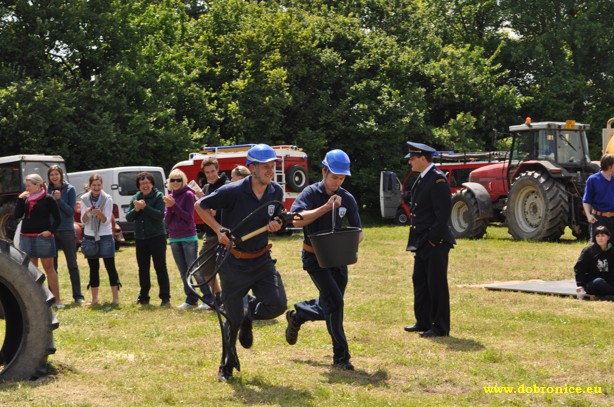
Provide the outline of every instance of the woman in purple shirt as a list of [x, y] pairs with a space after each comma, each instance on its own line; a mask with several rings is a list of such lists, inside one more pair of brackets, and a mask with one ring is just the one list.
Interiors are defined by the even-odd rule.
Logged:
[[187, 273], [188, 267], [197, 259], [198, 245], [198, 239], [195, 222], [193, 216], [195, 199], [194, 194], [191, 189], [187, 186], [187, 178], [184, 172], [178, 169], [171, 171], [167, 185], [170, 193], [163, 198], [166, 206], [165, 211], [165, 222], [168, 228], [169, 238], [172, 253], [183, 282], [186, 297], [185, 302], [178, 306], [179, 309], [189, 309], [196, 308], [198, 300], [197, 294], [192, 291], [188, 285], [188, 278]]

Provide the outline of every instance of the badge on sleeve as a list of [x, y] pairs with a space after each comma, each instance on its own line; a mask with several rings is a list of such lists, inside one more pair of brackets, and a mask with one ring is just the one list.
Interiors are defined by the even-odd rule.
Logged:
[[275, 212], [276, 205], [272, 204], [270, 205], [268, 205], [268, 214], [271, 218], [274, 214]]
[[347, 211], [348, 210], [344, 207], [340, 207], [339, 210], [338, 214], [340, 218], [343, 218], [345, 215]]

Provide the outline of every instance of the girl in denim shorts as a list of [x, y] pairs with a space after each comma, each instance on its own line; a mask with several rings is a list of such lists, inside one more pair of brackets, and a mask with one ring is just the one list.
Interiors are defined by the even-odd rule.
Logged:
[[58, 206], [54, 198], [47, 194], [47, 188], [41, 176], [37, 174], [31, 174], [25, 177], [26, 190], [19, 195], [14, 214], [16, 219], [23, 218], [20, 239], [20, 249], [29, 255], [33, 264], [37, 267], [40, 258], [51, 291], [55, 298], [55, 307], [64, 308], [60, 296], [58, 279], [54, 264], [54, 258], [56, 250], [54, 234], [61, 221], [61, 217]]

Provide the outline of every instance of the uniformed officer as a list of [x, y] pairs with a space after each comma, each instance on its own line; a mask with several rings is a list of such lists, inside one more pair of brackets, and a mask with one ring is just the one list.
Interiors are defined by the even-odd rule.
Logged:
[[416, 320], [415, 324], [404, 328], [409, 332], [421, 332], [422, 337], [448, 336], [450, 329], [450, 315], [449, 294], [447, 278], [448, 258], [449, 251], [456, 242], [449, 226], [452, 205], [450, 187], [444, 174], [436, 168], [432, 162], [435, 149], [421, 143], [407, 142], [410, 151], [406, 156], [413, 171], [421, 172], [411, 189], [411, 206], [410, 229], [407, 250], [415, 253], [412, 279], [414, 287], [414, 312]]
[[[222, 299], [228, 319], [224, 328], [228, 349], [218, 371], [218, 379], [223, 382], [232, 377], [233, 369], [239, 370], [239, 362], [236, 350], [237, 335], [242, 346], [249, 349], [253, 344], [252, 320], [274, 319], [286, 310], [287, 304], [285, 291], [280, 274], [275, 267], [276, 260], [272, 259], [270, 253], [271, 246], [268, 242], [268, 233], [262, 233], [229, 249], [231, 254], [220, 270], [221, 284], [223, 288]], [[252, 232], [266, 225], [268, 232], [275, 232], [281, 229], [281, 224], [272, 219], [273, 204], [269, 205], [272, 211], [260, 211], [246, 221], [243, 220], [255, 210], [268, 202], [283, 200], [283, 189], [274, 181], [277, 157], [275, 151], [267, 144], [257, 144], [248, 151], [246, 164], [251, 171], [251, 175], [242, 180], [224, 185], [209, 195], [205, 196], [195, 208], [204, 221], [216, 233], [220, 243], [228, 247], [231, 242], [223, 230], [229, 229], [235, 233], [234, 228], [242, 222], [241, 232]], [[209, 209], [218, 211], [223, 210], [223, 226], [216, 220]], [[253, 295], [245, 308], [243, 299], [251, 288]]]
[[[286, 331], [286, 340], [291, 346], [296, 343], [301, 324], [307, 321], [325, 320], [328, 331], [332, 339], [333, 349], [333, 367], [345, 370], [354, 370], [343, 326], [344, 294], [348, 279], [348, 266], [322, 269], [318, 263], [309, 236], [315, 233], [330, 231], [333, 223], [332, 215], [334, 210], [335, 228], [340, 228], [345, 218], [352, 227], [362, 227], [355, 198], [348, 191], [341, 187], [346, 177], [350, 175], [350, 160], [347, 154], [340, 149], [328, 151], [323, 162], [322, 181], [311, 185], [303, 190], [292, 205], [291, 211], [299, 213], [303, 219], [293, 221], [294, 226], [303, 228], [304, 234], [302, 257], [303, 266], [319, 291], [319, 298], [296, 303], [293, 310], [287, 311], [286, 316], [288, 324]], [[358, 241], [363, 241], [364, 236], [361, 230]]]

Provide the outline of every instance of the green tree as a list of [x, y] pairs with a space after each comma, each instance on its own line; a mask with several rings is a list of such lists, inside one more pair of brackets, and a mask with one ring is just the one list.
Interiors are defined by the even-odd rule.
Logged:
[[0, 146], [0, 154], [19, 152], [63, 153], [69, 170], [131, 164], [158, 164], [167, 167], [176, 161], [176, 157], [190, 147], [190, 133], [185, 121], [175, 115], [174, 89], [181, 87], [182, 70], [179, 65], [187, 17], [183, 12], [183, 3], [175, 1], [149, 2], [93, 1], [15, 1], [0, 8], [0, 21], [4, 22], [0, 35], [1, 54], [0, 66], [0, 134], [15, 141]]

